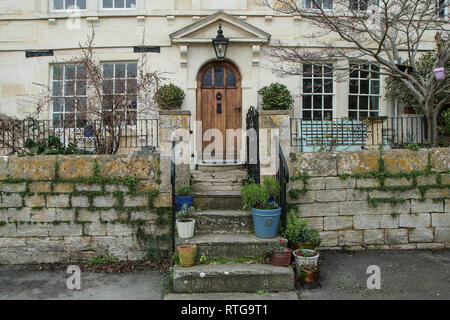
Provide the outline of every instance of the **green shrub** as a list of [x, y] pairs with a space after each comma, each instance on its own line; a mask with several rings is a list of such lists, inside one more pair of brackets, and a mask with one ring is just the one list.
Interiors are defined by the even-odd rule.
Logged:
[[189, 207], [185, 204], [184, 206], [183, 204], [182, 210], [177, 213], [176, 218], [181, 222], [190, 222], [192, 213], [195, 212], [195, 208], [193, 207]]
[[261, 95], [262, 109], [265, 110], [291, 110], [294, 103], [294, 100], [289, 90], [285, 85], [277, 83], [273, 83], [270, 85], [262, 88], [257, 92]]
[[181, 185], [176, 188], [176, 195], [179, 196], [190, 196], [191, 192], [191, 186], [189, 185]]
[[160, 109], [167, 110], [176, 109], [180, 109], [183, 103], [185, 96], [185, 94], [183, 90], [177, 86], [171, 83], [172, 84], [165, 85], [158, 89], [154, 97]]
[[263, 185], [268, 189], [270, 196], [270, 197], [274, 199], [280, 195], [280, 184], [278, 180], [274, 177], [266, 176], [263, 180]]
[[309, 242], [318, 247], [321, 241], [319, 235], [317, 231], [308, 229], [306, 221], [299, 218], [295, 213], [296, 212], [291, 211], [288, 215], [287, 220], [287, 224], [285, 232], [282, 234], [288, 241], [290, 245]]
[[274, 203], [269, 203], [268, 200], [270, 196], [269, 191], [266, 186], [263, 186], [253, 183], [244, 186], [241, 192], [242, 199], [245, 209], [249, 209], [253, 208], [260, 209], [274, 209], [278, 208], [278, 204]]

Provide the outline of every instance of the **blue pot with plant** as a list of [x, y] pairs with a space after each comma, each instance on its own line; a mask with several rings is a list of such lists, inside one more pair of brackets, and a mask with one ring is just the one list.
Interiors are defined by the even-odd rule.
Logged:
[[263, 185], [267, 188], [269, 193], [269, 197], [268, 202], [270, 203], [274, 203], [279, 196], [280, 194], [280, 184], [278, 180], [277, 180], [275, 176], [265, 176], [263, 180]]
[[268, 201], [270, 194], [266, 185], [263, 186], [253, 183], [244, 186], [241, 192], [242, 200], [246, 209], [252, 209], [253, 223], [254, 223], [255, 235], [260, 238], [269, 239], [275, 238], [277, 235], [281, 212], [281, 207], [275, 202], [270, 202]]
[[182, 211], [184, 207], [185, 208], [190, 209], [193, 205], [193, 196], [191, 196], [191, 186], [189, 185], [181, 185], [176, 188], [176, 199], [177, 211]]

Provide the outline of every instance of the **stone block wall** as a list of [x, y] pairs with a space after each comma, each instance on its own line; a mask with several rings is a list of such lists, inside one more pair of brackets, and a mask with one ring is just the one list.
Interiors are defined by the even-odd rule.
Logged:
[[417, 151], [403, 150], [342, 152], [336, 153], [291, 153], [289, 161], [292, 180], [289, 186], [289, 201], [294, 209], [298, 210], [300, 216], [305, 219], [310, 227], [319, 231], [322, 239], [322, 247], [332, 249], [342, 248], [353, 249], [421, 249], [450, 247], [450, 148]]
[[[0, 158], [0, 264], [13, 264], [67, 262], [86, 260], [93, 256], [109, 255], [121, 259], [135, 260], [144, 256], [148, 247], [153, 244], [163, 249], [170, 248], [170, 227], [171, 201], [169, 171], [160, 168], [169, 167], [170, 159], [163, 160], [158, 153], [148, 155], [133, 156], [117, 155], [67, 156], [5, 157]], [[186, 180], [190, 178], [187, 170], [184, 175], [180, 172], [180, 180]]]

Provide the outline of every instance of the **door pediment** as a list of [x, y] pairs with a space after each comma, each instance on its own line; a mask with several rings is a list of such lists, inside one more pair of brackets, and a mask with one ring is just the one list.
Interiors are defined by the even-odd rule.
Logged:
[[169, 35], [173, 43], [209, 43], [216, 36], [219, 24], [221, 23], [226, 37], [230, 38], [230, 42], [247, 43], [267, 43], [270, 39], [271, 35], [260, 29], [248, 23], [228, 14], [223, 11], [220, 11], [175, 32]]

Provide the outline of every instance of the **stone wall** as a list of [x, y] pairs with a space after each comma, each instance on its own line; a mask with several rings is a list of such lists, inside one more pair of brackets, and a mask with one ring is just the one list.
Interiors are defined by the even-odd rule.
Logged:
[[289, 160], [292, 180], [289, 187], [289, 201], [292, 205], [307, 222], [310, 227], [319, 231], [325, 248], [372, 249], [417, 249], [450, 247], [450, 148], [413, 151], [408, 150], [366, 151], [331, 153], [291, 153]]
[[161, 171], [161, 167], [168, 167], [170, 160], [164, 160], [157, 154], [134, 156], [109, 155], [81, 156], [66, 156], [4, 157], [0, 158], [0, 264], [47, 263], [86, 260], [93, 256], [109, 255], [122, 259], [134, 260], [143, 256], [149, 245], [155, 245], [163, 249], [169, 249], [170, 211], [171, 201], [168, 171]]

